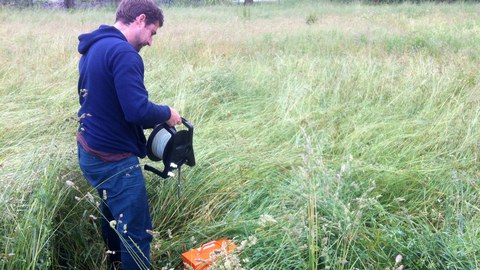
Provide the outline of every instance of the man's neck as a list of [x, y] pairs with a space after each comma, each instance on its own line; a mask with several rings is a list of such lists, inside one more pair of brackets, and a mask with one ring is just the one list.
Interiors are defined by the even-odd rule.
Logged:
[[124, 35], [128, 42], [130, 41], [130, 30], [129, 25], [127, 25], [119, 21], [117, 21], [113, 26], [116, 28]]

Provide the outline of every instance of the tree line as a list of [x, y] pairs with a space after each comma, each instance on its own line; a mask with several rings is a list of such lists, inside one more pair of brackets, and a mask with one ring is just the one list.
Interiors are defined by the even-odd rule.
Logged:
[[[116, 5], [122, 0], [0, 0], [0, 5], [6, 6], [23, 7], [51, 7], [66, 8], [68, 9], [78, 7], [92, 7], [110, 5]], [[160, 4], [164, 4], [193, 5], [206, 5], [225, 4], [235, 2], [239, 2], [245, 5], [250, 5], [254, 3], [254, 0], [239, 0], [235, 1], [229, 0], [157, 0], [155, 1]]]

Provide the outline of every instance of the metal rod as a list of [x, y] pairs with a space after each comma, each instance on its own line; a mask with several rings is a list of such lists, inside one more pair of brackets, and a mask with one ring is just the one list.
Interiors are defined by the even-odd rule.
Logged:
[[181, 166], [179, 166], [178, 169], [178, 183], [177, 181], [178, 191], [177, 196], [179, 200], [181, 197], [181, 190], [182, 186], [181, 181]]

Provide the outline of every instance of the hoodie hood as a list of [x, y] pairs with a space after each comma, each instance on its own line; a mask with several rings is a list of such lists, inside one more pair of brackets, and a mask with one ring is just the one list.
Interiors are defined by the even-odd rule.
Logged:
[[83, 34], [78, 37], [79, 41], [78, 50], [80, 54], [84, 54], [88, 52], [89, 48], [96, 42], [102, 39], [107, 38], [117, 38], [122, 40], [127, 41], [124, 35], [116, 28], [112, 26], [105, 25], [101, 25], [98, 29], [90, 33]]

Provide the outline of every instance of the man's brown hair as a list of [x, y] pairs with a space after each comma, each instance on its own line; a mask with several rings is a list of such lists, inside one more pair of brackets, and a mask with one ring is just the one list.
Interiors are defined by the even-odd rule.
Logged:
[[164, 19], [162, 11], [158, 6], [153, 0], [122, 0], [119, 5], [116, 12], [116, 20], [128, 25], [136, 19], [139, 15], [144, 14], [146, 15], [146, 25], [155, 24], [153, 23], [159, 22], [159, 27], [162, 27]]

